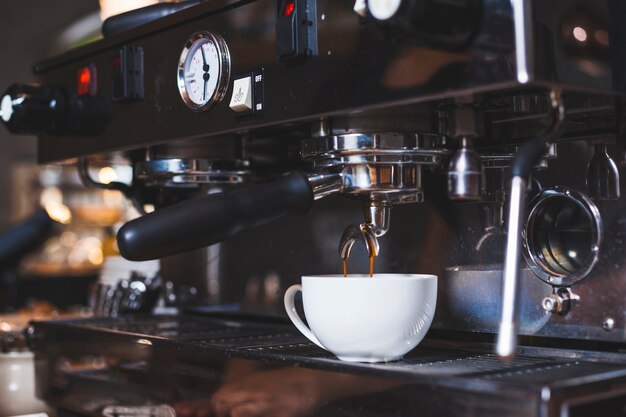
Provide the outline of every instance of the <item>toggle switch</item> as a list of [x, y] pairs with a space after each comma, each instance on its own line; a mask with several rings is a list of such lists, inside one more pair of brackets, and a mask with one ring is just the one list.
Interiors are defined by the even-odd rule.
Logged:
[[317, 55], [317, 17], [316, 4], [317, 0], [277, 0], [276, 19], [276, 38], [277, 55], [280, 61], [302, 60], [307, 57]]
[[144, 55], [143, 48], [135, 45], [124, 45], [114, 55], [112, 59], [112, 66], [113, 70], [112, 77], [112, 97], [114, 101], [123, 102], [130, 102], [144, 99]]
[[230, 104], [231, 109], [239, 113], [251, 111], [253, 109], [252, 104], [253, 102], [252, 77], [249, 76], [241, 78], [234, 81], [232, 94]]

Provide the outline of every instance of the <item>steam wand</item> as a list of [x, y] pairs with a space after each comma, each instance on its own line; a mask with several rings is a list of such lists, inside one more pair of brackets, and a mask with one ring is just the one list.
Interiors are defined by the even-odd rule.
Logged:
[[564, 118], [564, 109], [560, 91], [552, 89], [550, 96], [553, 113], [553, 123], [545, 134], [538, 138], [524, 143], [516, 154], [511, 166], [510, 202], [509, 206], [507, 236], [503, 276], [502, 315], [496, 342], [496, 353], [502, 361], [509, 361], [514, 358], [517, 347], [517, 327], [518, 317], [517, 308], [519, 292], [518, 287], [519, 263], [521, 248], [521, 237], [522, 221], [525, 209], [526, 188], [531, 169], [547, 150], [548, 142], [554, 139], [560, 132]]

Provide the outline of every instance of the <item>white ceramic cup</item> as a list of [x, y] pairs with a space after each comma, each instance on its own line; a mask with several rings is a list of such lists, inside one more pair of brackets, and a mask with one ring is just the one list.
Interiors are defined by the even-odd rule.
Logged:
[[[375, 274], [372, 278], [367, 275], [336, 275], [302, 276], [302, 285], [293, 285], [285, 293], [284, 302], [286, 310], [292, 322], [309, 340], [334, 354], [341, 360], [355, 362], [386, 362], [400, 359], [403, 355], [413, 349], [424, 337], [432, 322], [435, 311], [437, 292], [437, 277], [433, 275], [411, 274]], [[302, 320], [297, 313], [294, 303], [295, 296], [298, 291], [302, 291], [304, 311], [309, 327]]]

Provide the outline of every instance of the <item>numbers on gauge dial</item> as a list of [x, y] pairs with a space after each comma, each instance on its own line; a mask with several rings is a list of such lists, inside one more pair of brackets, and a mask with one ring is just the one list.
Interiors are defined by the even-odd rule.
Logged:
[[200, 38], [192, 44], [184, 64], [184, 83], [186, 91], [190, 101], [201, 107], [211, 101], [217, 90], [220, 73], [220, 54], [215, 43], [211, 40], [206, 38]]

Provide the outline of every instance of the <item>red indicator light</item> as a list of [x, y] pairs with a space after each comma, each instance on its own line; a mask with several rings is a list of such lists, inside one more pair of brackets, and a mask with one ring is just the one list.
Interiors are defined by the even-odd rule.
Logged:
[[287, 0], [285, 4], [284, 5], [282, 12], [283, 16], [291, 16], [293, 13], [295, 9], [295, 0]]
[[83, 67], [78, 70], [77, 79], [77, 91], [78, 95], [89, 95], [95, 94], [95, 74], [92, 74], [92, 69], [89, 67]]

